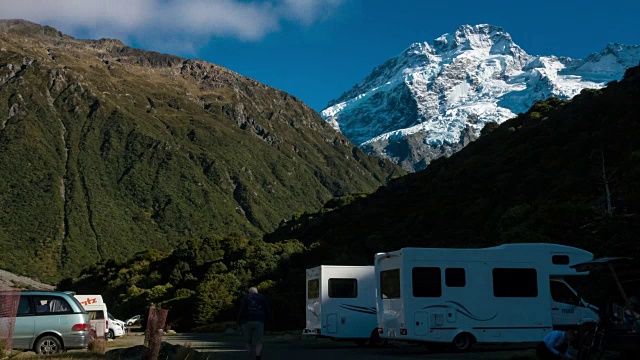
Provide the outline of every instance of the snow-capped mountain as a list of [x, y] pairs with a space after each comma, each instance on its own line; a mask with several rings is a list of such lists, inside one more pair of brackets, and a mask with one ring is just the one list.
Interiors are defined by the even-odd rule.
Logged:
[[584, 88], [601, 88], [609, 81], [621, 79], [626, 68], [637, 65], [640, 60], [640, 46], [609, 44], [605, 49], [582, 60], [552, 56], [531, 56], [515, 44], [509, 34], [499, 27], [488, 25], [463, 25], [453, 34], [442, 35], [431, 43], [415, 43], [402, 53], [374, 69], [370, 75], [339, 98], [330, 102], [329, 107], [322, 111], [323, 117], [353, 142], [369, 152], [389, 158], [411, 171], [423, 169], [432, 159], [450, 155], [478, 137], [481, 130], [487, 122], [502, 122], [528, 110], [535, 102], [554, 96], [565, 99], [575, 96]]

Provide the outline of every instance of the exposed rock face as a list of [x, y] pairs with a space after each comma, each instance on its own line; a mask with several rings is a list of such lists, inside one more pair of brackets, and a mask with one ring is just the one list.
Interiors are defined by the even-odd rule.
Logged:
[[367, 152], [388, 158], [410, 171], [424, 169], [433, 159], [456, 152], [469, 141], [478, 136], [485, 125], [494, 122], [498, 124], [528, 110], [536, 102], [553, 96], [563, 99], [572, 98], [584, 88], [601, 88], [609, 81], [621, 79], [625, 69], [637, 65], [640, 60], [640, 46], [610, 44], [602, 51], [583, 60], [549, 56], [531, 56], [519, 47], [503, 29], [492, 25], [463, 25], [455, 33], [442, 35], [431, 43], [415, 43], [398, 56], [375, 68], [367, 78], [329, 104], [322, 114], [328, 122]]

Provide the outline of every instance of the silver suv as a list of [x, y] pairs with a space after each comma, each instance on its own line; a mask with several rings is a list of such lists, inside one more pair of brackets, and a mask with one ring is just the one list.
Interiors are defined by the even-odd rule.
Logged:
[[[54, 354], [66, 350], [76, 348], [86, 348], [89, 340], [89, 334], [91, 328], [88, 315], [82, 306], [74, 297], [62, 292], [48, 291], [21, 291], [19, 295], [15, 324], [12, 340], [12, 349], [32, 350], [39, 354]], [[16, 292], [2, 291], [0, 295], [0, 304], [7, 304], [17, 297]]]

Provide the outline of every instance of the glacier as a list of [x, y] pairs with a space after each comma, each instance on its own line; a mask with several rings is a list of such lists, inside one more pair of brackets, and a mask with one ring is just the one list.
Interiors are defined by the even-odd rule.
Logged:
[[601, 88], [613, 80], [620, 80], [627, 68], [638, 65], [640, 58], [640, 46], [610, 43], [603, 50], [589, 56], [584, 60], [553, 56], [531, 56], [513, 42], [511, 36], [500, 27], [486, 24], [460, 26], [454, 33], [442, 35], [431, 42], [414, 43], [399, 55], [378, 66], [363, 80], [337, 99], [331, 101], [321, 114], [326, 121], [368, 153], [388, 158], [409, 171], [423, 170], [432, 160], [442, 156], [449, 156], [477, 138], [485, 124], [492, 122], [501, 123], [527, 110], [537, 101], [553, 97], [570, 99], [586, 88]]

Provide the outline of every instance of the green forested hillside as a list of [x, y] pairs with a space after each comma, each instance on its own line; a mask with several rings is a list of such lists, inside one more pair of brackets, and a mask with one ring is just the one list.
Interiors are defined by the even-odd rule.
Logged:
[[600, 90], [585, 90], [571, 101], [552, 99], [536, 103], [529, 111], [500, 125], [485, 128], [482, 137], [451, 157], [433, 162], [426, 170], [394, 180], [386, 187], [345, 207], [322, 214], [311, 214], [285, 224], [267, 236], [266, 240], [297, 239], [308, 245], [315, 244], [320, 256], [309, 265], [330, 259], [338, 263], [370, 263], [375, 252], [394, 250], [404, 246], [448, 247], [453, 246], [478, 247], [513, 242], [553, 242], [586, 248], [600, 255], [640, 255], [640, 106], [640, 67], [628, 69], [623, 81], [610, 83], [607, 88]]
[[296, 213], [315, 210], [332, 197], [374, 190], [402, 171], [388, 162], [366, 156], [322, 120], [319, 115], [292, 96], [212, 64], [128, 48], [117, 40], [79, 41], [50, 28], [22, 21], [0, 21], [0, 254], [0, 268], [50, 281], [77, 274], [88, 266], [111, 259], [123, 260], [142, 250], [155, 249], [168, 252], [192, 240], [215, 236], [236, 236], [249, 239], [259, 238]]
[[[184, 253], [177, 251], [149, 264], [147, 272], [138, 271], [136, 263], [110, 264], [88, 271], [78, 280], [64, 283], [64, 287], [82, 289], [92, 284], [102, 284], [112, 300], [128, 311], [133, 294], [144, 300], [153, 300], [193, 307], [188, 311], [174, 311], [172, 316], [186, 315], [201, 323], [234, 318], [238, 296], [255, 283], [273, 299], [277, 320], [272, 327], [302, 328], [304, 324], [305, 288], [305, 269], [322, 264], [371, 264], [376, 252], [395, 250], [405, 246], [438, 247], [481, 247], [513, 242], [549, 242], [572, 245], [593, 251], [598, 256], [640, 256], [640, 87], [640, 66], [627, 71], [624, 79], [598, 91], [585, 91], [571, 101], [550, 100], [538, 102], [530, 111], [500, 125], [486, 127], [481, 138], [450, 158], [436, 160], [426, 170], [399, 178], [369, 196], [352, 196], [330, 200], [318, 213], [295, 216], [264, 238], [275, 243], [254, 242], [242, 248], [245, 255], [237, 256], [228, 244], [225, 259], [208, 262], [207, 271], [197, 270], [197, 255], [185, 256], [182, 261], [190, 262], [191, 284], [172, 280], [170, 274], [162, 275], [162, 264], [175, 263]], [[136, 274], [135, 288], [125, 289], [127, 272]], [[216, 245], [237, 243], [238, 239], [226, 239]], [[158, 294], [158, 287], [171, 289]], [[193, 291], [173, 290], [184, 286]]]

